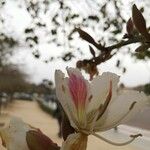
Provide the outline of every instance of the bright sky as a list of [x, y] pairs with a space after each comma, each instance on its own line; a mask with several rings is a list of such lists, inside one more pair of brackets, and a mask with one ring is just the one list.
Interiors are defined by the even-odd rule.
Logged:
[[[76, 59], [75, 59], [70, 62], [66, 63], [61, 60], [50, 62], [52, 63], [46, 64], [42, 61], [40, 60], [44, 60], [48, 57], [46, 56], [55, 55], [57, 56], [64, 52], [63, 51], [63, 50], [57, 48], [52, 45], [45, 44], [41, 44], [39, 47], [40, 51], [42, 54], [42, 58], [39, 60], [34, 58], [31, 52], [28, 48], [22, 47], [19, 48], [15, 54], [12, 59], [13, 62], [18, 63], [20, 64], [20, 68], [27, 72], [31, 76], [31, 80], [32, 80], [37, 83], [38, 83], [43, 79], [48, 79], [54, 81], [54, 75], [55, 69], [60, 69], [64, 71], [67, 66], [71, 66], [74, 67], [75, 65]], [[99, 67], [101, 73], [107, 71], [113, 72], [118, 74], [121, 75], [121, 82], [125, 83], [125, 85], [130, 86], [134, 86], [150, 82], [150, 61], [148, 62], [139, 61], [137, 62], [129, 57], [130, 56], [124, 56], [120, 54], [118, 54], [112, 59], [105, 63], [100, 66]], [[9, 1], [9, 2], [6, 6], [3, 11], [8, 12], [6, 13], [10, 16], [9, 19], [8, 24], [11, 24], [10, 28], [6, 29], [10, 32], [11, 32], [11, 30], [15, 31], [15, 36], [19, 38], [22, 37], [24, 29], [30, 22], [31, 21], [29, 16], [27, 15], [25, 11], [20, 11], [17, 6], [16, 6], [14, 1]], [[126, 73], [122, 75], [121, 71], [115, 67], [115, 63], [117, 59], [117, 58], [121, 58], [122, 61], [123, 59], [123, 65], [127, 67], [127, 71]]]

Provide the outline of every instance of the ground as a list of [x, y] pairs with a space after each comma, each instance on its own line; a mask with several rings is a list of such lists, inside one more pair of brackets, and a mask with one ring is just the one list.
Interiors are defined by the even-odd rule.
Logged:
[[[58, 128], [57, 121], [48, 114], [42, 111], [38, 104], [34, 101], [30, 102], [31, 101], [20, 101], [16, 100], [11, 104], [9, 106], [3, 113], [7, 113], [21, 118], [26, 122], [31, 125], [42, 130], [45, 134], [60, 145], [61, 145], [62, 141], [62, 139], [59, 139], [57, 136]], [[126, 150], [134, 150], [131, 146], [131, 145], [120, 147], [113, 146], [106, 143], [96, 138], [91, 136], [88, 141], [88, 150]], [[3, 145], [0, 145], [0, 150], [7, 150], [1, 146]]]

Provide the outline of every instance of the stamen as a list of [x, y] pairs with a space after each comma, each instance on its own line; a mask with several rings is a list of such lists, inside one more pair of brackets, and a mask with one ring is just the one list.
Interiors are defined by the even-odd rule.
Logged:
[[135, 101], [134, 101], [129, 108], [129, 110], [132, 110], [133, 108], [137, 102]]
[[142, 136], [142, 134], [130, 135], [130, 137], [131, 139], [125, 142], [120, 143], [122, 142], [118, 143], [114, 142], [105, 138], [100, 135], [93, 132], [89, 132], [84, 130], [79, 131], [87, 135], [92, 135], [106, 142], [115, 146], [123, 146], [129, 144], [135, 140], [137, 138]]
[[142, 136], [141, 132], [140, 134], [132, 135], [129, 136], [132, 138], [136, 138], [140, 136]]
[[125, 142], [120, 143], [116, 143], [107, 139], [103, 137], [98, 134], [94, 133], [92, 133], [92, 135], [110, 144], [117, 146], [123, 146], [129, 144], [134, 141], [137, 137], [142, 136], [142, 134], [133, 135], [129, 136], [132, 138], [131, 139]]
[[112, 81], [110, 81], [109, 93], [108, 94], [104, 104], [102, 108], [98, 110], [101, 110], [99, 111], [99, 115], [97, 119], [97, 120], [103, 115], [107, 108], [111, 100], [112, 96]]
[[103, 105], [101, 104], [99, 108], [98, 109], [98, 110], [95, 114], [95, 116], [93, 120], [91, 125], [90, 132], [92, 132], [94, 128], [94, 126], [99, 114], [99, 110], [102, 109]]
[[111, 99], [112, 95], [112, 82], [110, 79], [110, 83], [109, 92], [105, 101], [105, 103], [100, 105], [97, 111], [97, 113], [96, 113], [91, 126], [91, 130], [90, 130], [92, 133], [94, 126], [95, 122], [103, 115], [107, 108]]

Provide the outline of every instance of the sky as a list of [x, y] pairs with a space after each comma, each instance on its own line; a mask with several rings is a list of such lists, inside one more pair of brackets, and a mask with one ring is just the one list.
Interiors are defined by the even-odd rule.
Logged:
[[[30, 81], [37, 83], [41, 82], [44, 79], [46, 79], [54, 81], [54, 73], [56, 69], [60, 69], [60, 70], [64, 71], [67, 66], [71, 67], [75, 67], [75, 66], [77, 59], [82, 58], [80, 55], [79, 58], [78, 58], [66, 63], [61, 60], [54, 61], [47, 64], [41, 60], [45, 60], [48, 56], [53, 55], [57, 56], [64, 52], [62, 51], [64, 50], [56, 48], [54, 45], [52, 45], [44, 43], [39, 46], [40, 52], [42, 55], [41, 59], [35, 59], [32, 54], [31, 50], [28, 47], [24, 46], [20, 46], [15, 53], [11, 60], [14, 63], [19, 64], [20, 68], [24, 71], [28, 73], [30, 77]], [[140, 61], [136, 61], [130, 58], [130, 56], [125, 56], [119, 53], [115, 57], [99, 66], [99, 70], [100, 74], [107, 71], [113, 72], [119, 75], [120, 75], [120, 82], [125, 84], [127, 86], [136, 86], [142, 84], [149, 83], [150, 81], [150, 61], [146, 62]], [[31, 21], [30, 16], [29, 17], [25, 11], [20, 11], [14, 1], [7, 0], [9, 1], [4, 9], [5, 13], [3, 14], [6, 14], [10, 16], [8, 21], [8, 25], [10, 22], [10, 28], [6, 28], [7, 32], [10, 32], [15, 31], [15, 33], [12, 33], [18, 38], [22, 38], [23, 33], [24, 29]], [[116, 61], [119, 57], [120, 59], [124, 61], [122, 62], [125, 67], [127, 67], [127, 72], [124, 74], [118, 69], [115, 66]]]

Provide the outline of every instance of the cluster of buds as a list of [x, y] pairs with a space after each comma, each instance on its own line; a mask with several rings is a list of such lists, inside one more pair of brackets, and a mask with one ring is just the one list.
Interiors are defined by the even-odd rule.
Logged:
[[150, 35], [146, 26], [146, 22], [142, 14], [138, 8], [137, 9], [136, 5], [133, 5], [132, 10], [132, 18], [130, 18], [127, 22], [126, 26], [127, 34], [124, 35], [123, 39], [119, 42], [113, 45], [109, 46], [102, 45], [102, 44], [95, 41], [93, 37], [86, 32], [80, 29], [75, 29], [79, 34], [82, 39], [86, 41], [90, 44], [92, 45], [98, 50], [99, 54], [96, 56], [95, 50], [91, 47], [93, 46], [89, 46], [90, 53], [92, 54], [92, 58], [91, 59], [87, 59], [79, 60], [76, 65], [79, 69], [82, 69], [89, 73], [91, 80], [93, 77], [93, 76], [98, 74], [97, 67], [97, 66], [113, 57], [116, 53], [117, 52], [112, 53], [113, 50], [116, 49], [120, 48], [127, 45], [135, 43], [140, 43], [140, 46], [137, 47], [135, 51], [138, 52], [143, 52], [148, 51], [148, 50], [150, 47]]
[[150, 49], [150, 35], [146, 26], [146, 22], [142, 14], [139, 9], [135, 6], [137, 5], [133, 5], [132, 12], [132, 19], [130, 18], [127, 23], [126, 30], [127, 30], [127, 34], [123, 37], [125, 38], [129, 38], [133, 39], [137, 37], [138, 38], [140, 39], [141, 43], [141, 45], [134, 51], [139, 52], [148, 50], [149, 47]]
[[90, 76], [90, 80], [92, 80], [94, 76], [94, 75], [98, 75], [99, 73], [96, 65], [93, 61], [93, 63], [89, 62], [88, 64], [88, 60], [82, 60], [84, 61], [79, 60], [78, 62], [77, 60], [76, 67], [81, 70], [82, 69], [84, 69], [86, 73], [88, 73]]

